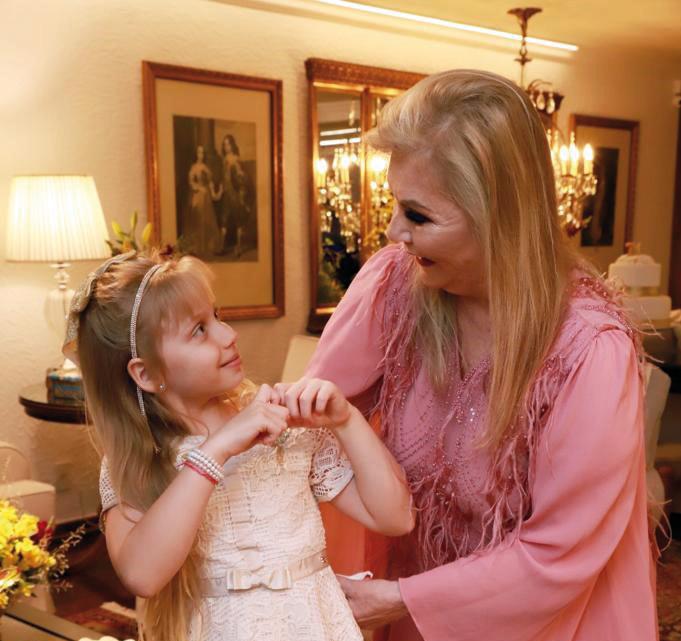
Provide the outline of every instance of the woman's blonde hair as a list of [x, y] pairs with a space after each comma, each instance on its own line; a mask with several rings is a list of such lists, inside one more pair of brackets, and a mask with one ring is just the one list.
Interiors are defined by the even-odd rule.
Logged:
[[[455, 70], [429, 76], [384, 107], [377, 127], [366, 135], [369, 145], [379, 150], [396, 154], [424, 154], [431, 162], [445, 194], [464, 212], [484, 254], [493, 338], [488, 396], [488, 417], [484, 443], [497, 446], [522, 409], [530, 386], [556, 335], [563, 315], [566, 284], [577, 258], [565, 241], [558, 222], [554, 176], [546, 134], [537, 112], [523, 90], [509, 80], [487, 71]], [[414, 281], [412, 303], [418, 319], [412, 341], [422, 349], [426, 365], [436, 389], [443, 389], [446, 383], [447, 356], [456, 337], [456, 297], [441, 291], [430, 290]]]
[[[136, 383], [128, 376], [127, 365], [130, 359], [130, 319], [134, 299], [143, 277], [151, 267], [161, 261], [158, 256], [146, 257], [138, 256], [112, 266], [99, 277], [89, 303], [79, 318], [78, 351], [88, 410], [93, 420], [96, 437], [106, 456], [113, 486], [123, 507], [127, 505], [144, 512], [153, 504], [176, 476], [175, 460], [179, 440], [190, 434], [186, 421], [162, 405], [154, 394], [144, 393], [146, 419], [139, 410]], [[171, 328], [200, 304], [214, 299], [211, 285], [212, 275], [207, 266], [198, 259], [189, 256], [165, 262], [149, 281], [139, 310], [136, 332], [138, 353], [152, 373], [163, 375], [163, 364], [159, 356], [160, 341], [164, 331]], [[190, 618], [198, 607], [199, 569], [196, 550], [192, 549], [181, 569], [159, 593], [147, 601], [144, 618], [145, 638], [160, 641], [182, 641], [186, 640]], [[250, 386], [246, 383], [229, 393], [233, 401], [239, 406], [241, 394]]]

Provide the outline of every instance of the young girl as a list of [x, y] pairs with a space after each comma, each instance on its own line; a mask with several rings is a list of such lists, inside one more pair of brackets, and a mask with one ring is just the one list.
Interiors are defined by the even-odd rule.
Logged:
[[209, 269], [195, 257], [164, 261], [130, 253], [111, 258], [92, 274], [73, 298], [64, 353], [80, 362], [90, 414], [105, 454], [101, 472], [102, 511], [106, 518], [106, 542], [114, 567], [127, 589], [147, 599], [143, 627], [147, 639], [158, 641], [246, 641], [342, 641], [362, 638], [326, 557], [323, 527], [316, 501], [329, 501], [366, 526], [392, 536], [408, 532], [413, 525], [409, 494], [401, 471], [364, 419], [332, 383], [306, 378], [292, 385], [262, 386], [256, 393], [244, 377], [233, 328], [220, 321], [214, 310]]

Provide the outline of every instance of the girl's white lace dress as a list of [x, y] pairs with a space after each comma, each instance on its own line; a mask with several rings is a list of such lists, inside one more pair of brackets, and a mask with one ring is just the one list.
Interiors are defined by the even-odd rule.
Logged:
[[[210, 499], [197, 538], [198, 550], [204, 561], [202, 607], [190, 626], [191, 641], [361, 641], [362, 636], [332, 569], [326, 564], [324, 531], [317, 501], [332, 500], [352, 479], [352, 470], [335, 437], [327, 430], [292, 429], [283, 445], [275, 448], [260, 444], [228, 460], [224, 467], [225, 479], [217, 486]], [[100, 477], [102, 509], [107, 510], [119, 502], [104, 459]], [[189, 436], [178, 446], [178, 466], [184, 452], [201, 444], [204, 436]]]

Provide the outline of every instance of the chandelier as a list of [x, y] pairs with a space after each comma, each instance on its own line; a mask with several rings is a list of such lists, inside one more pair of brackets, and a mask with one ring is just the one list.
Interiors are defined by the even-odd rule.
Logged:
[[339, 233], [343, 240], [347, 253], [354, 253], [358, 251], [361, 243], [361, 231], [360, 202], [355, 202], [350, 172], [359, 167], [359, 160], [356, 149], [356, 143], [353, 142], [342, 147], [335, 147], [331, 163], [322, 157], [317, 161], [316, 182], [320, 219], [320, 232], [325, 233], [332, 233], [336, 224], [339, 228]]
[[534, 80], [525, 85], [525, 65], [532, 60], [528, 55], [527, 44], [527, 30], [529, 19], [543, 9], [535, 7], [511, 9], [507, 12], [518, 19], [522, 35], [519, 56], [515, 59], [520, 65], [520, 86], [525, 90], [541, 117], [546, 127], [554, 172], [560, 225], [568, 236], [573, 236], [586, 227], [590, 219], [584, 219], [583, 214], [587, 199], [596, 193], [597, 180], [593, 172], [594, 151], [588, 143], [581, 149], [577, 147], [574, 132], [570, 132], [568, 144], [556, 124], [556, 114], [563, 100], [564, 96], [554, 90], [551, 83], [540, 79]]
[[[351, 254], [360, 251], [370, 256], [387, 243], [386, 233], [392, 215], [393, 199], [387, 180], [388, 156], [367, 148], [365, 152], [365, 179], [368, 185], [368, 198], [362, 198], [362, 183], [357, 177], [361, 175], [361, 160], [363, 149], [361, 145], [360, 128], [355, 125], [355, 110], [353, 105], [348, 116], [348, 128], [324, 132], [326, 140], [319, 142], [322, 147], [331, 147], [334, 153], [318, 159], [315, 168], [315, 181], [319, 214], [320, 231], [324, 234], [338, 233], [343, 240], [346, 252]], [[372, 123], [376, 122], [377, 115], [382, 104], [377, 101], [372, 118]], [[368, 211], [368, 218], [364, 225], [362, 219], [362, 201]]]
[[562, 227], [568, 236], [572, 237], [589, 224], [591, 218], [584, 218], [583, 214], [587, 199], [596, 193], [597, 180], [593, 172], [593, 163], [594, 153], [590, 144], [586, 144], [582, 151], [576, 146], [574, 131], [570, 135], [569, 146], [563, 144], [558, 128], [547, 132], [555, 178], [559, 218]]

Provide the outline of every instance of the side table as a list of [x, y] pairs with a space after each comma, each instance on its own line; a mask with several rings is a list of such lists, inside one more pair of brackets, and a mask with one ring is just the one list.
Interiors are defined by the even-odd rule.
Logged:
[[3, 641], [78, 641], [83, 638], [91, 638], [99, 635], [94, 631], [33, 607], [25, 603], [19, 603], [6, 610], [0, 620], [0, 627]]
[[40, 383], [23, 387], [19, 393], [19, 402], [24, 406], [24, 410], [28, 415], [42, 420], [65, 423], [84, 424], [87, 422], [85, 407], [82, 403], [49, 402], [47, 396], [47, 389], [44, 383]]

